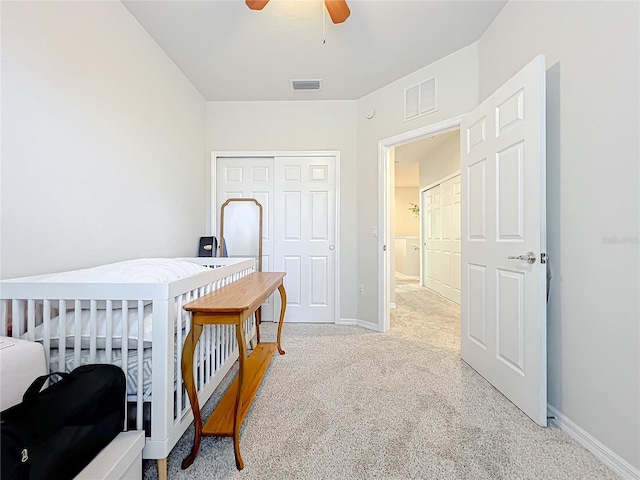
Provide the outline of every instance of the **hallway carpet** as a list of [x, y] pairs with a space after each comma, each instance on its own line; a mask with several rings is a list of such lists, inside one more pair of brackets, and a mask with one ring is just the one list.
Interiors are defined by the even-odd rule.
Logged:
[[[243, 472], [235, 468], [232, 439], [205, 437], [194, 464], [186, 470], [180, 470], [180, 463], [190, 450], [193, 439], [193, 427], [189, 428], [169, 457], [169, 479], [462, 479], [581, 479], [616, 479], [613, 473], [563, 432], [555, 428], [540, 428], [459, 358], [459, 307], [411, 281], [398, 280], [396, 309], [392, 310], [391, 332], [381, 334], [354, 327], [311, 324], [285, 324], [283, 332], [284, 356], [275, 355], [242, 429], [240, 445], [245, 465]], [[158, 478], [154, 461], [144, 461], [144, 479]], [[205, 419], [222, 394], [218, 390], [202, 410]], [[263, 324], [263, 338], [268, 341], [275, 336], [274, 324]], [[224, 389], [235, 372], [234, 368], [220, 387]]]

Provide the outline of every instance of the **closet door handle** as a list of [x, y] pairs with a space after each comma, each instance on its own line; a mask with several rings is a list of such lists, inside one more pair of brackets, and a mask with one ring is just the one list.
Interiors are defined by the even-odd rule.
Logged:
[[329, 250], [333, 251], [335, 248], [335, 246], [333, 245], [329, 245]]

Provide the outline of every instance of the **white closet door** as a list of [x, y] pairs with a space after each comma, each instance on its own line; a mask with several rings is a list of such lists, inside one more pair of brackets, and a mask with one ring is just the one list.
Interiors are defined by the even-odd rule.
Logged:
[[[272, 209], [274, 185], [274, 161], [273, 157], [255, 158], [248, 158], [230, 157], [228, 158], [218, 158], [216, 166], [216, 218], [218, 222], [220, 218], [220, 207], [228, 198], [255, 198], [263, 207], [263, 248], [262, 271], [273, 271], [273, 214]], [[273, 296], [262, 307], [262, 321], [274, 321]], [[220, 227], [219, 223], [214, 228], [219, 238]]]
[[335, 265], [337, 251], [335, 247], [336, 231], [336, 180], [335, 157], [276, 157], [275, 162], [276, 169], [275, 182], [275, 210], [274, 237], [276, 255], [274, 270], [287, 272], [285, 283], [287, 294], [287, 321], [298, 322], [335, 322], [335, 288], [336, 284]]
[[440, 184], [423, 192], [423, 204], [425, 207], [426, 213], [424, 225], [426, 232], [423, 239], [423, 246], [425, 250], [424, 261], [424, 286], [440, 293], [442, 252], [441, 245], [441, 217]]
[[460, 201], [461, 187], [460, 174], [422, 192], [422, 202], [426, 212], [423, 229], [423, 246], [425, 253], [423, 257], [424, 286], [437, 292], [453, 302], [460, 304], [461, 267], [460, 216]]
[[460, 293], [461, 277], [460, 206], [461, 184], [460, 175], [445, 181], [440, 185], [441, 197], [441, 224], [442, 228], [440, 237], [441, 257], [440, 294], [460, 305]]

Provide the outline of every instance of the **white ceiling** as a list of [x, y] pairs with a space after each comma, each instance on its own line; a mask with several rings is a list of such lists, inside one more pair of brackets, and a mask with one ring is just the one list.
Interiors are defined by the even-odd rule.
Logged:
[[[124, 5], [189, 79], [207, 100], [334, 100], [357, 99], [478, 40], [505, 4], [506, 0], [439, 1], [423, 0], [406, 1], [392, 0], [347, 0], [352, 14], [343, 24], [333, 25], [321, 0], [271, 0], [262, 11], [252, 11], [240, 0], [187, 1], [183, 0], [122, 0]], [[322, 91], [291, 91], [289, 79], [322, 79]], [[323, 13], [326, 17], [323, 37]]]

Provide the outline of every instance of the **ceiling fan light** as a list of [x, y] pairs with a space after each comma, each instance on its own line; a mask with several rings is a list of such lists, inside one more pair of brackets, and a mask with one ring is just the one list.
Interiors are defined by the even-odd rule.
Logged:
[[345, 0], [324, 0], [325, 5], [333, 23], [336, 24], [344, 22], [348, 18], [350, 14], [350, 10]]
[[245, 0], [246, 5], [251, 9], [254, 10], [262, 10], [268, 2], [270, 0]]

